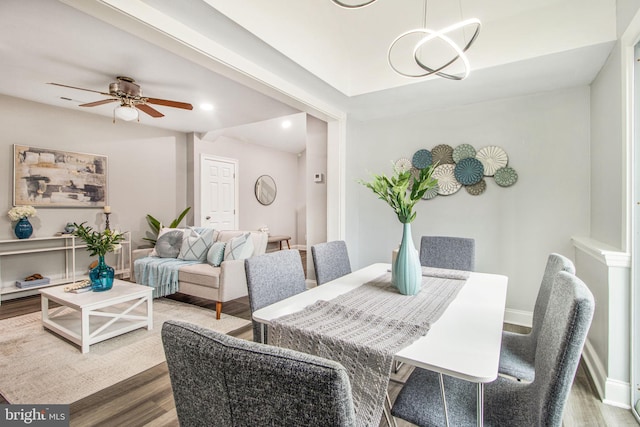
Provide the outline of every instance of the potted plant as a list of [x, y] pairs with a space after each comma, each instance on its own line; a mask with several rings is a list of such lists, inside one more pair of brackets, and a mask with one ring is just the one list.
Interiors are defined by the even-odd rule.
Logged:
[[98, 255], [98, 265], [90, 271], [90, 278], [93, 291], [105, 291], [112, 288], [114, 277], [114, 269], [105, 263], [104, 257], [107, 252], [112, 252], [120, 246], [120, 242], [124, 240], [124, 234], [113, 230], [107, 229], [101, 232], [95, 231], [91, 226], [85, 226], [86, 222], [79, 224], [74, 223], [75, 230], [73, 231], [73, 235], [78, 237], [86, 243], [89, 252], [92, 257]]
[[392, 265], [392, 281], [401, 294], [408, 295], [415, 295], [420, 291], [422, 278], [420, 261], [411, 236], [411, 222], [416, 218], [415, 206], [428, 190], [435, 188], [438, 184], [436, 179], [431, 176], [436, 166], [435, 164], [422, 169], [416, 175], [410, 170], [400, 170], [394, 166], [394, 173], [390, 178], [385, 175], [373, 175], [371, 182], [359, 181], [373, 191], [378, 197], [386, 202], [393, 209], [403, 226], [403, 235], [398, 254]]
[[[148, 238], [146, 237], [142, 239], [151, 243], [155, 246], [157, 238], [159, 232], [162, 227], [162, 223], [160, 221], [149, 214], [147, 214], [146, 217], [148, 223], [153, 233], [154, 238]], [[177, 218], [173, 220], [169, 226], [169, 228], [176, 228], [192, 207], [187, 207]]]
[[31, 236], [33, 232], [33, 228], [31, 224], [28, 219], [30, 217], [36, 216], [37, 212], [36, 209], [31, 206], [26, 205], [24, 206], [16, 206], [10, 209], [7, 213], [11, 221], [15, 222], [17, 221], [16, 225], [14, 229], [15, 235], [20, 239], [25, 239]]

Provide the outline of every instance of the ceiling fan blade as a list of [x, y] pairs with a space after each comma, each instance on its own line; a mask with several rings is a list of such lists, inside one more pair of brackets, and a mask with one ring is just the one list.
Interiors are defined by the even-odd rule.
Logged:
[[136, 104], [135, 107], [149, 115], [155, 118], [163, 117], [165, 115], [151, 107], [145, 104]]
[[113, 96], [109, 93], [107, 93], [93, 90], [89, 89], [82, 88], [66, 85], [57, 83], [53, 83], [49, 82], [51, 83], [46, 83], [49, 84], [54, 85], [62, 87], [70, 88], [80, 90], [92, 92], [100, 94], [107, 96]]
[[166, 106], [171, 107], [184, 109], [188, 110], [192, 110], [193, 108], [192, 104], [187, 103], [168, 100], [163, 99], [151, 98], [146, 98], [146, 102], [149, 103], [153, 104]]
[[83, 107], [92, 107], [101, 105], [113, 102], [119, 101], [119, 99], [107, 99], [105, 100], [97, 101], [89, 103], [81, 104], [78, 106]]

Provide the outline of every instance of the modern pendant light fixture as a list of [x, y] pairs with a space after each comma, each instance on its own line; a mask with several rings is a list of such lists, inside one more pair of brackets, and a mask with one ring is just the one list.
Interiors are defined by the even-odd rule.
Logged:
[[[480, 20], [476, 18], [470, 18], [459, 22], [436, 31], [427, 28], [427, 0], [424, 0], [424, 19], [421, 28], [410, 30], [399, 35], [391, 44], [388, 50], [387, 59], [390, 66], [395, 72], [405, 77], [418, 78], [434, 75], [453, 80], [463, 80], [470, 74], [470, 63], [465, 53], [477, 39], [481, 26]], [[375, 2], [377, 0], [330, 0], [335, 4], [343, 8], [354, 9], [365, 7]], [[469, 27], [473, 32], [462, 48], [452, 37], [457, 32], [461, 32], [464, 40], [466, 35], [465, 30]], [[445, 72], [444, 70], [457, 62], [462, 64], [463, 70], [455, 72]], [[461, 0], [459, 0], [460, 15], [462, 20], [462, 9]], [[444, 57], [442, 51], [447, 51]]]
[[[432, 75], [454, 80], [462, 80], [470, 74], [470, 65], [465, 52], [469, 49], [477, 38], [481, 27], [481, 22], [476, 18], [466, 19], [437, 31], [428, 29], [426, 24], [427, 12], [427, 0], [424, 0], [424, 18], [422, 28], [410, 30], [398, 36], [390, 45], [387, 57], [390, 67], [397, 73], [405, 77], [417, 78]], [[473, 28], [473, 33], [467, 42], [461, 47], [452, 39], [451, 34], [457, 31], [462, 31], [463, 37], [466, 26]], [[435, 48], [431, 50], [448, 51], [448, 56], [433, 65], [435, 55], [430, 55], [429, 48]], [[443, 71], [458, 61], [463, 64], [464, 70], [456, 73], [448, 73]], [[462, 8], [460, 3], [460, 14], [462, 15]]]
[[339, 6], [344, 8], [351, 9], [361, 8], [371, 4], [377, 0], [356, 0], [352, 1], [346, 0], [332, 0], [332, 2]]

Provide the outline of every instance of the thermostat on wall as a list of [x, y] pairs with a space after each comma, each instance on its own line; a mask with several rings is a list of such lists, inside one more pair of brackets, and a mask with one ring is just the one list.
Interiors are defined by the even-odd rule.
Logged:
[[314, 182], [319, 183], [323, 182], [324, 175], [321, 173], [315, 173], [314, 176]]

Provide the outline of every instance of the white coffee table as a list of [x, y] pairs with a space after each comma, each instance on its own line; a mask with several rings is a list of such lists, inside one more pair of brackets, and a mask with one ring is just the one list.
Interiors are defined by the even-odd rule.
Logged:
[[[150, 331], [153, 327], [152, 296], [153, 288], [115, 279], [112, 290], [101, 292], [90, 292], [78, 293], [64, 292], [64, 286], [60, 286], [41, 289], [42, 323], [45, 328], [59, 335], [80, 346], [82, 353], [87, 353], [91, 345], [128, 332], [136, 329], [145, 327]], [[50, 310], [49, 305], [49, 300], [56, 302], [62, 306]], [[74, 311], [65, 310], [67, 307]]]

